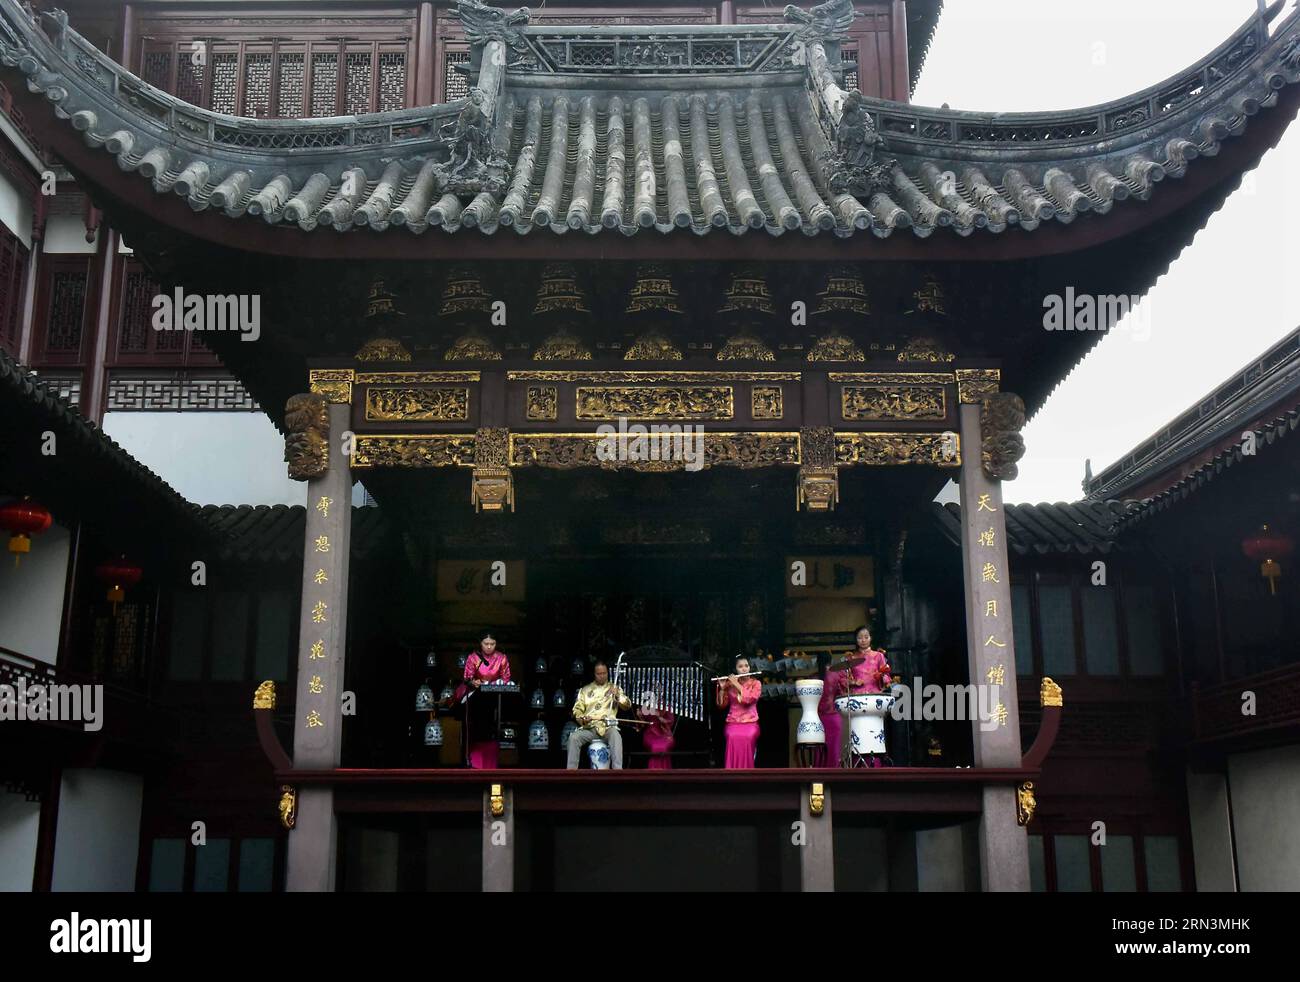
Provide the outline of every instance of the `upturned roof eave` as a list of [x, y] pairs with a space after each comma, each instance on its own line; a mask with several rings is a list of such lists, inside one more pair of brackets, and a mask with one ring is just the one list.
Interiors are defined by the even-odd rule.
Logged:
[[[770, 213], [761, 227], [774, 235], [797, 229], [810, 241], [820, 229], [837, 238], [884, 238], [907, 228], [914, 234], [893, 239], [891, 251], [908, 238], [928, 239], [924, 256], [934, 259], [963, 256], [953, 237], [1071, 223], [1082, 212], [1106, 214], [1126, 198], [1145, 200], [1164, 176], [1182, 177], [1190, 160], [1218, 155], [1222, 143], [1245, 132], [1248, 116], [1294, 101], [1278, 94], [1300, 79], [1300, 12], [1295, 12], [1266, 40], [1262, 21], [1254, 20], [1195, 66], [1194, 72], [1219, 73], [1210, 90], [1170, 108], [1158, 122], [1133, 116], [1120, 131], [1095, 140], [1069, 136], [1075, 126], [1106, 131], [1110, 114], [1158, 98], [1161, 86], [1082, 112], [1095, 122], [1070, 122], [1070, 114], [978, 114], [918, 109], [905, 104], [867, 101], [894, 158], [893, 185], [858, 203], [851, 225], [842, 211], [831, 228], [812, 221], [801, 200], [793, 223], [774, 224]], [[56, 21], [54, 41], [29, 22], [13, 0], [0, 0], [8, 37], [5, 60], [28, 75], [28, 86], [55, 104], [54, 114], [83, 130], [88, 149], [62, 140], [71, 166], [88, 174], [103, 172], [102, 189], [127, 200], [123, 186], [133, 180], [90, 165], [96, 147], [107, 149], [122, 170], [145, 175], [154, 192], [187, 191], [186, 168], [200, 165], [203, 178], [188, 194], [190, 208], [243, 218], [262, 199], [265, 219], [293, 240], [284, 251], [299, 253], [307, 231], [328, 234], [323, 217], [340, 193], [343, 170], [358, 167], [371, 188], [383, 168], [400, 162], [403, 182], [447, 148], [442, 132], [467, 102], [380, 114], [322, 120], [250, 121], [214, 114], [187, 105], [137, 80]], [[673, 83], [683, 100], [702, 91], [723, 92], [722, 79], [743, 89], [758, 82], [734, 73], [696, 74], [685, 80], [651, 72], [627, 81], [629, 91]], [[504, 71], [504, 100], [528, 98], [529, 88], [598, 83], [581, 75], [522, 75]], [[764, 98], [788, 101], [807, 139], [797, 73], [769, 72], [761, 79]], [[599, 222], [570, 215], [569, 222], [516, 223], [513, 231], [603, 232]], [[626, 213], [614, 227], [629, 241], [673, 230], [675, 223], [659, 218], [640, 234]], [[719, 229], [698, 212], [699, 200], [687, 228], [701, 236], [710, 231], [748, 232], [735, 214]], [[962, 140], [963, 128], [1030, 126], [1029, 133], [982, 133], [988, 139]], [[805, 146], [811, 173], [825, 196], [825, 175], [811, 144]], [[1070, 250], [1070, 242], [1035, 241], [1026, 254]], [[751, 34], [790, 38], [791, 26], [758, 27]], [[647, 250], [612, 246], [620, 237], [606, 235], [601, 248], [645, 256]], [[204, 237], [204, 222], [191, 216], [177, 227]], [[794, 199], [794, 162], [779, 176]], [[470, 231], [470, 223], [454, 218], [442, 225], [444, 231]], [[282, 221], [306, 197], [312, 198], [301, 219]], [[407, 226], [416, 233], [430, 226], [419, 212]], [[501, 231], [504, 222], [474, 223], [481, 233]], [[243, 175], [225, 198], [218, 182]], [[806, 243], [784, 258], [813, 258]], [[936, 187], [936, 175], [952, 174], [953, 188]], [[1081, 237], [1088, 244], [1107, 238], [1108, 231]], [[946, 143], [932, 138], [941, 129], [951, 137]], [[464, 235], [452, 249], [465, 256]], [[267, 150], [285, 143], [307, 145]], [[1192, 171], [1215, 171], [1199, 163]], [[1066, 138], [1052, 137], [1064, 125]], [[761, 246], [737, 251], [762, 253]], [[684, 27], [675, 36], [697, 33]]]

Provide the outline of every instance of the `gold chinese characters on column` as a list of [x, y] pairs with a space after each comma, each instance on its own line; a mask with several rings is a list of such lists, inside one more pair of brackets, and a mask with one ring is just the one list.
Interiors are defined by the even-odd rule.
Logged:
[[[329, 606], [319, 594], [310, 607], [312, 624], [328, 624]], [[325, 721], [320, 707], [309, 707], [305, 717], [305, 727], [309, 729], [324, 728]], [[325, 696], [325, 685], [322, 675], [313, 673], [307, 679], [307, 694], [315, 696]], [[308, 661], [323, 661], [327, 658], [324, 637], [319, 637], [309, 646]], [[313, 508], [323, 519], [327, 518], [335, 500], [325, 495], [320, 495]], [[314, 553], [332, 555], [329, 537], [325, 534], [319, 534], [313, 538]], [[330, 577], [323, 565], [318, 567], [311, 577], [312, 586], [320, 589], [330, 582]]]
[[[996, 549], [997, 544], [995, 527], [991, 524], [987, 529], [979, 532], [976, 538], [977, 547], [985, 552], [980, 558], [981, 582], [1002, 585], [996, 560], [999, 558]], [[999, 617], [998, 599], [986, 599], [983, 607], [984, 627], [986, 631], [983, 647], [987, 649], [1003, 649], [1009, 646], [1000, 638], [998, 629]], [[985, 677], [987, 684], [1001, 688], [1005, 683], [1005, 665], [1000, 662], [986, 670]], [[1010, 712], [1000, 700], [992, 710], [991, 718], [1005, 728]], [[976, 511], [998, 512], [998, 508], [991, 503], [992, 493], [980, 493]]]

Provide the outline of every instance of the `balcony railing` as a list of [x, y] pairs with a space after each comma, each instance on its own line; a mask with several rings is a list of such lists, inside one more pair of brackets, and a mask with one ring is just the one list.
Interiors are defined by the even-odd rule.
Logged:
[[1192, 700], [1193, 736], [1198, 743], [1240, 737], [1255, 737], [1283, 733], [1292, 728], [1300, 728], [1300, 662], [1289, 666], [1210, 686], [1193, 685]]

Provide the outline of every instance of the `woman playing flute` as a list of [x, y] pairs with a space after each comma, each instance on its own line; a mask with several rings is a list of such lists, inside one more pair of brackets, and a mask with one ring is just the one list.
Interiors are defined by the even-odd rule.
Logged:
[[718, 705], [728, 709], [725, 723], [726, 749], [724, 765], [726, 769], [754, 769], [759, 729], [757, 703], [762, 691], [762, 683], [757, 677], [739, 678], [751, 672], [748, 658], [741, 656], [735, 660], [735, 672], [718, 684]]

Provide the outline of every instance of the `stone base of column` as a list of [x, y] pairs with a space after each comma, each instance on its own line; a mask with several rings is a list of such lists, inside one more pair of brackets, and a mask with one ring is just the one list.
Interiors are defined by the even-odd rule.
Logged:
[[813, 815], [810, 800], [810, 786], [800, 790], [800, 817], [805, 835], [804, 844], [799, 847], [801, 891], [806, 892], [834, 892], [834, 862], [831, 796], [829, 787], [823, 786], [821, 815]]
[[289, 832], [285, 892], [331, 892], [335, 891], [337, 852], [337, 823], [334, 811], [333, 788], [303, 788], [298, 791], [296, 818], [293, 829]]
[[1016, 788], [1009, 786], [986, 786], [982, 793], [982, 812], [978, 827], [981, 879], [982, 889], [986, 892], [1027, 892], [1030, 888], [1028, 848], [1026, 831], [1017, 822]]

